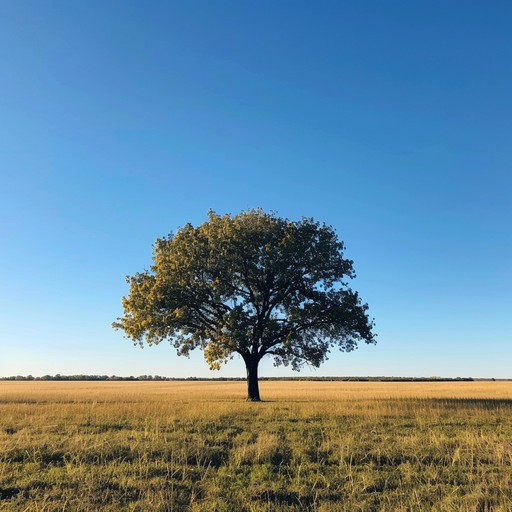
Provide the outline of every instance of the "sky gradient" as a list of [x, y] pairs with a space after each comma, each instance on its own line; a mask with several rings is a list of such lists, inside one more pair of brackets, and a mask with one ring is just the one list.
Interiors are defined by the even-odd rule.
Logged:
[[[122, 312], [121, 299], [128, 289], [123, 277], [149, 267], [153, 241], [187, 223], [204, 223], [209, 208], [225, 214], [260, 207], [293, 220], [305, 215], [333, 226], [347, 247], [346, 256], [354, 260], [357, 277], [352, 283], [375, 319], [378, 344], [344, 355], [335, 350], [320, 369], [304, 369], [302, 375], [490, 377], [512, 379], [512, 229], [512, 4], [508, 2], [428, 1], [267, 2], [229, 1], [207, 2], [83, 2], [7, 0], [0, 7], [0, 375], [80, 374], [194, 376], [244, 376], [243, 362], [237, 357], [219, 372], [210, 372], [200, 353], [181, 359], [167, 343], [141, 350], [110, 327]], [[274, 368], [270, 359], [261, 363], [262, 376], [299, 375], [286, 368]]]

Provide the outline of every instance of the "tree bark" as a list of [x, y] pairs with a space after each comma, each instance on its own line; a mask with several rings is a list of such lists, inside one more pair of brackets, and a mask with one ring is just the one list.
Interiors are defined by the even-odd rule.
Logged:
[[259, 392], [258, 371], [258, 366], [260, 358], [258, 354], [247, 354], [244, 358], [246, 366], [247, 371], [248, 401], [261, 401]]

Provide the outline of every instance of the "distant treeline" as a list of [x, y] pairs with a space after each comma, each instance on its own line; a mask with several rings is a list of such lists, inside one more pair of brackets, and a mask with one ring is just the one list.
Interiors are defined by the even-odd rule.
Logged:
[[[46, 375], [35, 377], [31, 375], [25, 376], [20, 376], [0, 377], [0, 380], [15, 381], [245, 381], [245, 378], [225, 377], [214, 378], [192, 377], [183, 378], [146, 375], [124, 377], [114, 375], [110, 376], [106, 375], [57, 375]], [[375, 382], [438, 382], [466, 381], [483, 380], [497, 380], [492, 378], [486, 379], [476, 379], [469, 377], [446, 378], [442, 377], [332, 377], [317, 377], [305, 376], [303, 377], [261, 377], [260, 381], [334, 381]]]

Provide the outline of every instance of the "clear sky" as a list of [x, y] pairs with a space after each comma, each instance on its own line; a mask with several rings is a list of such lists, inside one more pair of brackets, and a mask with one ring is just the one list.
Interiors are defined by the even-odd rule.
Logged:
[[[512, 4], [508, 1], [247, 1], [243, 0], [178, 2], [3, 0], [0, 11], [0, 375], [79, 374], [195, 376], [244, 376], [243, 362], [236, 358], [220, 372], [210, 372], [201, 354], [179, 359], [168, 343], [140, 350], [110, 325], [122, 312], [120, 299], [128, 291], [124, 276], [150, 267], [153, 240], [187, 223], [202, 224], [210, 207], [221, 214], [259, 207], [291, 219], [309, 216], [333, 226], [347, 246], [346, 256], [354, 260], [358, 276], [353, 282], [375, 319], [378, 343], [345, 355], [335, 351], [322, 368], [302, 371], [302, 375], [444, 376], [512, 378], [512, 198]], [[262, 363], [261, 375], [297, 375], [290, 370], [273, 367], [271, 360]]]

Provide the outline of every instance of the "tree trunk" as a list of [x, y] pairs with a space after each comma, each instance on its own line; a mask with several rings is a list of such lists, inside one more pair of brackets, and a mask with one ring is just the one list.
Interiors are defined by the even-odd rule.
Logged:
[[261, 401], [259, 393], [258, 372], [258, 366], [260, 358], [258, 354], [248, 354], [244, 358], [246, 366], [247, 372], [248, 398], [247, 396], [247, 401]]

